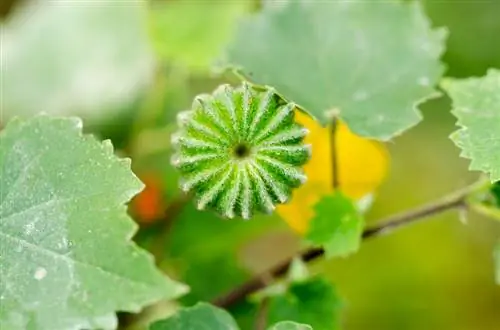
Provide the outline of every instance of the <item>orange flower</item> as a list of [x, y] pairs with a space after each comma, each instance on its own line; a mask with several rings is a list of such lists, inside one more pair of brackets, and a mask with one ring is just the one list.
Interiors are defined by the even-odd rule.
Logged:
[[136, 217], [138, 222], [145, 223], [151, 223], [160, 218], [165, 210], [165, 207], [162, 195], [162, 189], [159, 178], [153, 175], [147, 175], [141, 178], [141, 179], [145, 185], [145, 189], [132, 200], [132, 208], [133, 212]]

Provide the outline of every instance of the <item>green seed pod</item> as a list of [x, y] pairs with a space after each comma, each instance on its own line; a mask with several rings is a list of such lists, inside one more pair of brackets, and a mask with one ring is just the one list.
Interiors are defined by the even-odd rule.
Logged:
[[181, 112], [178, 116], [179, 130], [171, 138], [176, 150], [171, 162], [181, 173], [181, 190], [194, 193], [198, 209], [212, 208], [228, 219], [238, 215], [247, 220], [256, 211], [271, 213], [277, 203], [284, 203], [290, 198], [292, 190], [305, 182], [306, 178], [301, 168], [310, 158], [310, 146], [303, 145], [303, 139], [309, 131], [294, 121], [294, 104], [284, 102], [273, 89], [258, 89], [244, 82], [241, 87], [233, 88], [228, 85], [222, 85], [211, 95], [199, 95], [194, 101], [191, 110]]

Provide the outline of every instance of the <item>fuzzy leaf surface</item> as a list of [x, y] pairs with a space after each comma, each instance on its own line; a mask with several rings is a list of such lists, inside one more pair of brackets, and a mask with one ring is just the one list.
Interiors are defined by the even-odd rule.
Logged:
[[450, 136], [451, 138], [462, 151], [461, 156], [471, 159], [470, 169], [488, 173], [492, 182], [500, 180], [500, 140], [500, 70], [490, 69], [486, 76], [479, 78], [457, 79], [447, 79], [441, 84], [452, 100], [453, 108], [452, 112], [457, 118], [457, 125], [461, 128]]
[[186, 287], [167, 278], [155, 267], [151, 256], [129, 241], [135, 230], [134, 224], [127, 215], [124, 203], [142, 189], [142, 184], [130, 170], [130, 161], [117, 158], [109, 141], [101, 143], [93, 137], [81, 134], [81, 121], [73, 118], [55, 118], [40, 116], [27, 121], [13, 120], [0, 134], [0, 262], [1, 266], [0, 287], [0, 326], [1, 330], [34, 329], [81, 329], [88, 328], [111, 329], [116, 327], [116, 311], [138, 311], [144, 306], [162, 299], [173, 299], [186, 291]]
[[446, 33], [444, 29], [433, 29], [417, 1], [406, 3], [395, 1], [303, 1], [269, 2], [260, 13], [244, 21], [226, 52], [225, 62], [237, 68], [248, 79], [256, 83], [275, 87], [286, 99], [295, 102], [326, 126], [331, 110], [340, 115], [354, 133], [363, 136], [386, 140], [417, 124], [422, 118], [415, 106], [426, 99], [437, 95], [434, 86], [442, 76], [443, 68], [439, 61]]

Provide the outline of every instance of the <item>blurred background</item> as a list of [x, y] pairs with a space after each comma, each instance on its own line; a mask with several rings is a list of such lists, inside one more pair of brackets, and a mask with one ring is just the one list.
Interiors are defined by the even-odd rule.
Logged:
[[[130, 212], [140, 227], [135, 240], [154, 254], [160, 267], [192, 287], [192, 293], [182, 300], [187, 304], [213, 298], [245, 280], [250, 274], [261, 271], [296, 252], [301, 246], [300, 239], [276, 216], [260, 216], [247, 222], [222, 220], [208, 212], [199, 212], [178, 193], [176, 172], [170, 166], [170, 137], [177, 112], [188, 108], [194, 95], [212, 91], [220, 82], [237, 82], [230, 74], [216, 75], [210, 69], [234, 31], [241, 16], [260, 9], [258, 0], [89, 1], [43, 1], [3, 0], [0, 4], [3, 102], [0, 125], [4, 125], [12, 116], [26, 117], [41, 112], [62, 115], [77, 115], [84, 119], [86, 131], [112, 140], [119, 154], [133, 159], [134, 172], [147, 184], [146, 190], [131, 203]], [[500, 235], [500, 223], [472, 215], [464, 225], [453, 211], [388, 235], [364, 242], [359, 252], [347, 259], [337, 259], [313, 264], [313, 271], [324, 274], [334, 284], [344, 301], [342, 319], [343, 329], [356, 330], [392, 329], [429, 330], [500, 330], [500, 287], [494, 284], [492, 250]], [[468, 161], [459, 158], [459, 151], [447, 136], [456, 129], [447, 97], [440, 97], [421, 106], [424, 122], [387, 144], [391, 155], [391, 169], [387, 180], [378, 192], [372, 209], [367, 216], [368, 225], [389, 214], [415, 206], [472, 183], [479, 174], [467, 171]], [[422, 0], [425, 10], [435, 26], [446, 26], [450, 32], [443, 61], [448, 65], [446, 75], [456, 77], [481, 76], [491, 67], [500, 68], [500, 1]], [[244, 329], [251, 329], [252, 310], [243, 305], [233, 311]]]

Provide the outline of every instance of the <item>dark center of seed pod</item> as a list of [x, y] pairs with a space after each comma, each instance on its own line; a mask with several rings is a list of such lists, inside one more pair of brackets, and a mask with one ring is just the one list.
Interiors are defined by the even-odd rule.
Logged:
[[237, 158], [241, 159], [245, 158], [250, 155], [250, 147], [243, 143], [239, 143], [234, 147], [233, 152], [234, 156]]

